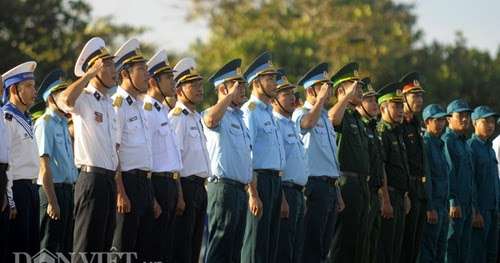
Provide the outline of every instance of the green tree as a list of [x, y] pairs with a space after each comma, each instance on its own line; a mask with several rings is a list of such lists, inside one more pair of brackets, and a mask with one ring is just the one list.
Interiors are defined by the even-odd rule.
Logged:
[[[4, 73], [9, 69], [28, 60], [35, 60], [38, 64], [35, 73], [39, 84], [50, 71], [56, 68], [61, 68], [74, 78], [73, 71], [74, 64], [85, 43], [94, 36], [101, 36], [108, 44], [112, 44], [115, 40], [122, 40], [145, 31], [146, 27], [135, 27], [127, 25], [117, 25], [112, 22], [112, 17], [91, 18], [91, 7], [85, 0], [13, 0], [11, 1], [3, 1], [0, 11], [0, 55], [2, 59], [0, 65], [0, 72]], [[146, 50], [150, 50], [149, 46]]]

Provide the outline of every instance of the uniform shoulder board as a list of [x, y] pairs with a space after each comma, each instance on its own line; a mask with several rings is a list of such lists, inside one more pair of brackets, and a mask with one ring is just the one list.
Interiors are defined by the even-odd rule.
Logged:
[[122, 106], [123, 98], [119, 96], [118, 95], [115, 99], [114, 104], [113, 102], [113, 106], [118, 107], [118, 108]]
[[152, 103], [148, 102], [147, 101], [144, 105], [144, 109], [148, 111], [151, 111], [152, 109]]
[[51, 116], [46, 114], [43, 118], [43, 120], [48, 121], [51, 119]]
[[173, 116], [179, 116], [182, 111], [182, 109], [177, 107], [175, 108], [174, 108], [173, 112]]
[[389, 129], [390, 128], [391, 128], [389, 124], [381, 122], [380, 122], [377, 127], [377, 130], [381, 133]]
[[89, 91], [84, 89], [82, 93], [87, 94], [91, 94]]
[[12, 121], [13, 115], [9, 113], [5, 113], [5, 119], [9, 121]]
[[184, 115], [188, 115], [189, 114], [188, 110], [184, 109], [183, 108], [182, 112]]
[[255, 108], [256, 104], [254, 102], [250, 102], [248, 106], [249, 109], [252, 110]]

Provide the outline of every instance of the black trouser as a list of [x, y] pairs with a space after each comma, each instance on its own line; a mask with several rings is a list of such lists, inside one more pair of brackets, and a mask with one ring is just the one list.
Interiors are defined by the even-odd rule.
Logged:
[[364, 249], [365, 240], [368, 232], [367, 224], [369, 208], [369, 189], [366, 177], [355, 173], [345, 173], [350, 176], [343, 176], [344, 172], [341, 172], [341, 177], [339, 180], [339, 184], [345, 205], [345, 209], [338, 216], [333, 238], [330, 258], [330, 262], [361, 262], [362, 257]]
[[393, 218], [389, 219], [381, 218], [380, 232], [376, 254], [376, 262], [383, 263], [395, 263], [400, 262], [399, 259], [401, 252], [402, 241], [405, 221], [404, 192], [396, 190], [388, 190], [389, 197], [393, 210]]
[[375, 262], [375, 257], [379, 236], [380, 231], [381, 213], [381, 202], [378, 190], [380, 188], [370, 188], [370, 207], [367, 224], [368, 228], [368, 234], [365, 240], [365, 247], [362, 259], [362, 262], [366, 263], [370, 263]]
[[307, 212], [305, 215], [305, 232], [303, 252], [303, 262], [307, 262], [316, 263], [326, 261], [332, 242], [337, 215], [337, 190], [333, 181], [328, 181], [320, 179], [326, 177], [309, 177], [304, 194], [307, 198]]
[[424, 228], [426, 223], [427, 211], [427, 205], [425, 199], [425, 194], [424, 183], [421, 182], [421, 176], [419, 181], [415, 181], [415, 179], [410, 180], [409, 191], [409, 196], [411, 204], [411, 208], [405, 219], [405, 225], [401, 255], [399, 262], [405, 262], [412, 263], [416, 262], [418, 254], [420, 250]]
[[87, 172], [81, 171], [76, 184], [74, 196], [75, 200], [75, 210], [74, 215], [75, 219], [72, 262], [89, 262], [91, 259], [91, 255], [87, 254], [87, 261], [82, 260], [80, 253], [93, 252], [107, 252], [111, 249], [114, 231], [116, 224], [116, 182], [114, 176], [110, 175], [106, 175], [94, 172]]
[[299, 186], [295, 185], [297, 187], [283, 186], [283, 190], [289, 207], [289, 218], [282, 218], [280, 224], [279, 238], [277, 258], [276, 262], [291, 263], [298, 263], [302, 262], [302, 252], [304, 233], [304, 196]]
[[[146, 176], [147, 172], [142, 171], [142, 174], [136, 173], [132, 173], [129, 171], [122, 171], [122, 180], [125, 192], [130, 202], [131, 209], [129, 213], [116, 213], [116, 227], [112, 245], [120, 252], [133, 252], [137, 253], [137, 262], [150, 261], [153, 246], [152, 239], [152, 233], [154, 218], [154, 192], [151, 180]], [[122, 258], [119, 262], [126, 260], [126, 258]]]
[[204, 179], [196, 176], [190, 176], [190, 178], [182, 177], [181, 179], [181, 183], [185, 205], [184, 213], [180, 216], [176, 216], [175, 227], [176, 229], [174, 241], [174, 262], [185, 263], [197, 263], [199, 259], [204, 228], [204, 224], [207, 206], [207, 194], [204, 183]]
[[[15, 219], [11, 219], [9, 230], [9, 252], [12, 259], [13, 259], [13, 252], [24, 252], [29, 254], [32, 256], [39, 252], [40, 248], [40, 244], [39, 227], [40, 221], [39, 217], [40, 213], [40, 204], [38, 192], [38, 186], [31, 181], [22, 179], [20, 180], [14, 180], [12, 188], [13, 196], [17, 212]], [[13, 260], [8, 262], [15, 262]]]
[[282, 196], [281, 179], [278, 175], [278, 171], [271, 171], [265, 170], [263, 171], [254, 173], [258, 194], [263, 206], [263, 214], [258, 217], [254, 216], [250, 211], [247, 211], [247, 216], [244, 241], [242, 252], [242, 262], [246, 263], [275, 262], [277, 252], [279, 233], [281, 200]]
[[171, 178], [155, 176], [153, 174], [152, 181], [156, 200], [161, 208], [162, 212], [158, 218], [154, 220], [152, 236], [153, 242], [153, 251], [152, 253], [154, 261], [160, 261], [164, 263], [172, 262], [173, 258], [173, 246], [175, 230], [175, 216], [178, 198], [178, 188], [175, 180]]
[[8, 248], [8, 239], [9, 223], [10, 207], [7, 201], [7, 205], [3, 211], [1, 210], [3, 203], [6, 198], [7, 175], [5, 171], [0, 171], [0, 262], [7, 262]]
[[47, 213], [48, 200], [43, 187], [39, 187], [40, 207], [40, 228], [41, 248], [44, 248], [53, 253], [58, 252], [63, 252], [67, 257], [71, 251], [72, 253], [72, 241], [73, 221], [74, 198], [73, 197], [73, 186], [69, 184], [54, 184], [54, 190], [60, 210], [60, 217], [56, 220], [52, 219]]
[[248, 197], [243, 185], [245, 184], [241, 183], [239, 188], [236, 184], [233, 185], [221, 182], [210, 182], [208, 188], [208, 206], [207, 210], [209, 222], [209, 239], [207, 259], [206, 263], [225, 263], [240, 262], [241, 258], [241, 252], [246, 222], [246, 218], [248, 209]]

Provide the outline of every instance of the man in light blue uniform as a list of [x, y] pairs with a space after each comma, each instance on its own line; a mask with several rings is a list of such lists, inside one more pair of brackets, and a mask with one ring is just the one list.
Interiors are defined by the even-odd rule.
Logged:
[[234, 59], [225, 65], [210, 77], [208, 81], [215, 86], [215, 91], [218, 97], [218, 102], [213, 106], [202, 113], [204, 126], [204, 133], [207, 138], [207, 148], [211, 162], [211, 175], [208, 186], [208, 205], [207, 210], [209, 221], [209, 229], [207, 262], [221, 263], [226, 262], [240, 262], [240, 258], [248, 206], [248, 197], [246, 191], [252, 178], [252, 166], [250, 137], [247, 129], [242, 120], [243, 113], [239, 108], [245, 101], [245, 80], [241, 74], [241, 59]]
[[337, 154], [336, 136], [331, 120], [338, 117], [338, 112], [344, 111], [346, 107], [335, 107], [328, 113], [324, 106], [331, 95], [331, 82], [328, 75], [328, 63], [321, 63], [312, 69], [299, 80], [298, 85], [305, 87], [306, 101], [302, 108], [295, 110], [292, 117], [297, 126], [304, 144], [306, 169], [308, 173], [308, 180], [305, 191], [308, 210], [305, 216], [305, 232], [302, 262], [324, 262], [327, 258], [333, 236], [337, 213], [342, 211], [344, 205], [338, 188], [335, 184], [340, 175]]
[[495, 129], [495, 124], [499, 116], [490, 107], [484, 106], [478, 106], [471, 115], [475, 132], [467, 142], [470, 148], [472, 157], [474, 195], [473, 205], [475, 213], [473, 216], [473, 226], [471, 238], [471, 246], [469, 256], [466, 262], [475, 263], [496, 262], [498, 251], [498, 216], [500, 196], [499, 195], [499, 183], [497, 161], [492, 145], [491, 137]]
[[247, 216], [247, 222], [242, 253], [242, 262], [275, 262], [277, 251], [280, 217], [280, 210], [282, 194], [281, 185], [281, 179], [285, 162], [285, 156], [282, 137], [272, 113], [272, 107], [269, 99], [276, 97], [276, 81], [275, 77], [277, 73], [273, 68], [271, 60], [272, 58], [270, 52], [265, 52], [253, 61], [244, 73], [244, 77], [251, 86], [252, 92], [250, 99], [242, 107], [244, 123], [249, 130], [252, 147], [254, 176], [249, 191], [249, 201], [250, 211]]
[[279, 73], [276, 78], [278, 83], [276, 99], [270, 99], [273, 106], [273, 114], [276, 119], [282, 135], [286, 159], [286, 163], [282, 180], [283, 191], [282, 202], [278, 249], [277, 262], [301, 262], [303, 239], [305, 203], [303, 191], [304, 187], [307, 182], [307, 176], [306, 167], [304, 159], [304, 148], [295, 124], [291, 119], [295, 106], [295, 102], [294, 85], [290, 84], [286, 77], [286, 73], [284, 69], [278, 69]]
[[38, 180], [39, 187], [40, 207], [40, 229], [41, 247], [54, 253], [59, 251], [68, 255], [72, 250], [73, 212], [74, 206], [73, 185], [76, 184], [78, 172], [74, 163], [73, 147], [68, 127], [68, 120], [58, 106], [57, 101], [61, 91], [65, 90], [68, 86], [65, 80], [66, 74], [62, 69], [53, 70], [45, 79], [37, 92], [37, 98], [46, 102], [48, 107], [43, 115], [36, 122], [34, 128], [40, 159], [40, 176]]

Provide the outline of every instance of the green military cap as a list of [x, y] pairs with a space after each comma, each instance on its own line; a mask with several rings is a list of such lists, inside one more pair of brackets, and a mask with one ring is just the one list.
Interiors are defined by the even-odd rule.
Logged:
[[363, 97], [375, 96], [379, 95], [378, 94], [373, 88], [371, 84], [371, 79], [370, 77], [366, 77], [362, 79], [361, 78], [363, 93]]
[[411, 72], [401, 78], [400, 82], [401, 82], [403, 86], [402, 90], [403, 94], [408, 93], [412, 93], [425, 92], [422, 87], [420, 83], [420, 77], [419, 73], [415, 72]]
[[44, 114], [46, 108], [46, 104], [45, 101], [40, 101], [29, 108], [29, 110], [31, 117], [32, 121], [35, 122], [40, 116]]
[[351, 62], [342, 67], [342, 68], [331, 77], [331, 81], [333, 82], [333, 87], [337, 87], [340, 83], [347, 81], [354, 80], [360, 80], [359, 74], [358, 69], [359, 71], [359, 64], [356, 62]]
[[281, 68], [277, 70], [278, 74], [276, 76], [277, 86], [276, 90], [277, 88], [278, 91], [295, 87], [295, 85], [292, 85], [288, 80], [286, 76], [287, 74], [285, 69]]
[[403, 95], [402, 90], [401, 90], [403, 86], [401, 82], [394, 82], [385, 86], [381, 89], [378, 91], [379, 95], [378, 102], [379, 106], [382, 103], [386, 101], [395, 102], [403, 102]]

